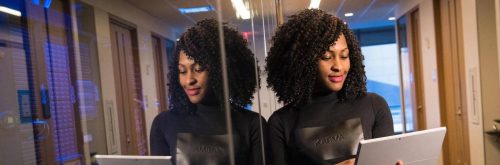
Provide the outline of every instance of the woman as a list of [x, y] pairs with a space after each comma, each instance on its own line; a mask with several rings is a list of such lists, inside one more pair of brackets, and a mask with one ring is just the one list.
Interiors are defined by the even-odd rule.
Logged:
[[285, 106], [273, 113], [269, 120], [269, 137], [271, 164], [275, 165], [286, 164], [320, 164], [353, 163], [359, 140], [394, 135], [392, 118], [387, 103], [381, 96], [366, 92], [366, 79], [360, 46], [353, 33], [348, 28], [345, 22], [321, 10], [312, 9], [303, 11], [291, 17], [288, 22], [280, 26], [273, 39], [273, 43], [266, 61], [267, 81], [269, 85], [277, 94], [279, 101], [284, 102]]
[[228, 138], [234, 138], [235, 164], [263, 164], [261, 144], [261, 138], [260, 120], [264, 121], [260, 115], [254, 112], [242, 108], [250, 103], [256, 88], [256, 83], [253, 54], [247, 47], [247, 42], [237, 31], [226, 26], [223, 27], [228, 69], [229, 92], [233, 130], [233, 135], [228, 135], [226, 129], [226, 120], [223, 108], [222, 72], [220, 61], [220, 52], [217, 20], [207, 19], [199, 22], [184, 33], [179, 38], [173, 63], [170, 67], [169, 80], [170, 85], [169, 89], [170, 99], [169, 111], [163, 112], [155, 118], [152, 125], [150, 138], [151, 151], [152, 155], [169, 155], [173, 157], [173, 164], [229, 164]]

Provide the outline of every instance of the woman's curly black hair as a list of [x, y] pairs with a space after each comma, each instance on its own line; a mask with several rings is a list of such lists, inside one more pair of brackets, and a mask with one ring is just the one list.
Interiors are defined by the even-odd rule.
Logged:
[[[180, 51], [184, 51], [188, 57], [192, 59], [203, 68], [206, 68], [208, 72], [208, 85], [209, 91], [205, 97], [212, 97], [208, 94], [212, 92], [220, 105], [222, 105], [223, 96], [222, 73], [220, 57], [221, 52], [219, 43], [218, 22], [214, 19], [205, 19], [198, 22], [181, 35], [176, 44], [176, 50], [173, 59], [173, 63], [169, 67], [169, 94], [170, 100], [169, 109], [174, 110], [183, 110], [181, 109], [193, 110], [194, 106], [189, 100], [179, 81], [179, 59]], [[247, 41], [234, 29], [228, 27], [225, 23], [223, 27], [224, 35], [224, 40], [226, 52], [226, 58], [228, 71], [229, 95], [231, 106], [243, 107], [247, 104], [251, 103], [251, 100], [256, 89], [256, 85], [254, 55], [251, 50], [247, 48]]]
[[337, 93], [338, 97], [341, 102], [357, 98], [366, 95], [366, 79], [363, 62], [364, 57], [361, 53], [361, 49], [355, 36], [344, 21], [321, 10], [315, 9], [306, 9], [297, 14], [290, 17], [289, 21], [280, 26], [272, 39], [273, 44], [266, 59], [266, 70], [268, 74], [267, 80], [268, 86], [272, 88], [278, 96], [278, 100], [286, 104], [295, 106], [305, 104], [310, 100], [317, 82], [318, 72], [317, 64], [320, 58], [329, 47], [333, 43], [338, 39], [341, 33], [345, 36], [349, 51], [350, 67], [347, 77], [341, 90]]

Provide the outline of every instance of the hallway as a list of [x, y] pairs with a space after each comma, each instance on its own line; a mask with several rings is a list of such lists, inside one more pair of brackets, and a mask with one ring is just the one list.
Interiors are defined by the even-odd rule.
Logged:
[[138, 1], [125, 0], [0, 0], [0, 164], [95, 164], [94, 155], [149, 155], [150, 130], [154, 117], [162, 112], [167, 111], [172, 99], [169, 90], [168, 77], [178, 39], [185, 30], [204, 18], [217, 18], [219, 13], [228, 26], [235, 27], [248, 42], [248, 47], [255, 54], [260, 85], [252, 101], [245, 108], [259, 113], [267, 120], [272, 113], [283, 106], [266, 82], [267, 74], [264, 68], [275, 30], [293, 14], [307, 8], [318, 8], [343, 19], [359, 40], [364, 57], [368, 91], [379, 94], [388, 102], [394, 124], [395, 133], [400, 134], [445, 126], [448, 130], [439, 164], [492, 165], [500, 162], [499, 123], [494, 121], [500, 119], [500, 2], [496, 0], [408, 0], [318, 1], [316, 7], [314, 1], [250, 0], [220, 1], [220, 7], [216, 0], [189, 0], [185, 1], [157, 0]]

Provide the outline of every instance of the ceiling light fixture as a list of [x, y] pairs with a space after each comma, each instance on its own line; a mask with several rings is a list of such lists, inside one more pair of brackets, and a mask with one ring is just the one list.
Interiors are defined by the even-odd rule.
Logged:
[[387, 19], [391, 21], [395, 20], [395, 17], [390, 17]]
[[231, 0], [233, 8], [236, 10], [236, 14], [237, 18], [246, 19], [250, 19], [251, 14], [247, 6], [248, 6], [248, 3], [244, 3], [243, 0]]
[[214, 11], [214, 8], [211, 6], [197, 6], [199, 7], [183, 8], [178, 8], [178, 9], [182, 14], [195, 13], [205, 12]]
[[16, 16], [20, 17], [21, 16], [21, 12], [7, 7], [1, 6], [0, 7], [0, 12], [2, 12]]
[[311, 9], [319, 9], [320, 4], [321, 0], [311, 0], [310, 4], [308, 8]]
[[344, 16], [346, 17], [350, 17], [355, 15], [352, 13], [345, 13]]

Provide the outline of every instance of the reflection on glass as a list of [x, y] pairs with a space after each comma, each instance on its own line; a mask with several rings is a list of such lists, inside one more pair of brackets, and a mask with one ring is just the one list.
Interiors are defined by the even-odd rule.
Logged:
[[403, 125], [403, 132], [409, 132], [414, 131], [413, 120], [413, 113], [414, 101], [412, 89], [412, 85], [414, 81], [414, 74], [411, 68], [410, 62], [412, 61], [409, 52], [407, 36], [408, 36], [407, 29], [407, 20], [406, 16], [403, 16], [397, 20], [399, 48], [401, 67], [401, 75], [406, 75], [401, 77], [401, 83], [403, 96], [403, 110], [401, 116]]
[[[232, 126], [231, 131], [227, 131], [226, 115], [223, 106], [225, 98], [223, 94], [223, 77], [220, 57], [219, 36], [217, 32], [218, 22], [214, 19], [206, 19], [199, 22], [182, 34], [177, 43], [177, 47], [170, 70], [169, 78], [170, 84], [169, 93], [172, 99], [169, 107], [169, 111], [159, 114], [154, 120], [151, 131], [151, 151], [153, 155], [167, 155], [173, 157], [173, 162], [180, 164], [227, 164], [231, 162], [237, 164], [261, 164], [263, 160], [261, 150], [261, 138], [260, 119], [258, 114], [244, 109], [247, 104], [251, 103], [251, 99], [257, 85], [255, 75], [253, 53], [247, 48], [246, 41], [240, 33], [226, 26], [223, 27], [225, 44], [224, 43], [228, 69], [227, 80], [231, 82], [228, 86], [231, 122]], [[227, 145], [234, 145], [234, 148], [228, 148]], [[234, 160], [230, 157], [234, 155]]]
[[[85, 0], [62, 1], [2, 0], [0, 4], [0, 82], [0, 148], [13, 148], [8, 151], [4, 150], [0, 151], [0, 164], [63, 164], [67, 163], [84, 164], [96, 163], [92, 156], [99, 154], [129, 154], [150, 155], [149, 138], [154, 117], [161, 112], [169, 110], [167, 104], [177, 104], [168, 89], [172, 86], [166, 74], [173, 72], [169, 67], [173, 64], [175, 53], [175, 42], [185, 30], [204, 18], [217, 18], [216, 3], [213, 1], [162, 1], [156, 0], [142, 1], [120, 0], [115, 1]], [[254, 55], [251, 59], [252, 64], [243, 78], [259, 83], [259, 74], [265, 78], [266, 73], [262, 69], [276, 23], [275, 1], [268, 0], [252, 1], [222, 1], [221, 7], [222, 21], [226, 22], [228, 27], [235, 28], [247, 42], [245, 49], [251, 50]], [[241, 102], [231, 98], [232, 103], [245, 109], [262, 113], [266, 119], [272, 112], [279, 107], [273, 93], [264, 81], [256, 91], [246, 91], [248, 95], [253, 95], [253, 99]], [[232, 64], [227, 67], [229, 76], [236, 74], [233, 69], [239, 65]], [[256, 138], [262, 139], [260, 121], [258, 126]], [[265, 120], [256, 115], [252, 122]], [[217, 122], [227, 122], [225, 116]], [[251, 146], [263, 148], [262, 143]], [[242, 48], [235, 52], [241, 53]], [[230, 86], [236, 84], [230, 81]]]
[[[265, 58], [269, 49], [271, 37], [274, 33], [274, 29], [277, 27], [276, 20], [277, 22], [276, 15], [277, 14], [275, 1], [266, 0], [256, 1], [242, 1], [246, 4], [244, 8], [239, 5], [242, 0], [231, 1], [233, 8], [236, 13], [236, 17], [230, 12], [222, 16], [223, 20], [236, 27], [248, 42], [248, 47], [252, 50], [255, 55], [255, 66], [256, 80], [260, 87], [254, 95], [252, 103], [247, 105], [246, 108], [259, 113], [266, 119], [277, 109], [280, 107], [273, 91], [269, 88], [267, 88], [266, 82], [261, 80], [265, 79], [267, 74], [264, 70], [265, 62]], [[251, 16], [248, 18], [238, 16], [238, 13], [246, 13], [248, 9]], [[229, 1], [222, 1], [222, 6], [229, 6]], [[265, 157], [267, 151], [262, 151], [262, 157]], [[263, 132], [260, 133], [261, 138], [265, 138]], [[230, 66], [228, 71], [230, 75], [232, 71]], [[265, 122], [263, 118], [258, 120]], [[263, 142], [260, 146], [264, 146]], [[232, 11], [230, 10], [222, 10], [225, 11]]]
[[93, 7], [85, 3], [76, 0], [75, 5], [76, 20], [78, 33], [77, 39], [79, 52], [75, 58], [76, 66], [78, 73], [76, 84], [78, 88], [76, 89], [80, 113], [82, 117], [82, 122], [86, 129], [82, 128], [83, 141], [88, 144], [88, 155], [103, 154], [107, 153], [106, 144], [106, 130], [104, 116], [104, 110], [102, 106], [102, 102], [100, 82], [100, 78], [98, 62], [97, 45], [94, 15]]
[[[35, 109], [33, 85], [32, 83], [30, 65], [32, 56], [29, 51], [25, 51], [29, 44], [27, 38], [27, 32], [21, 17], [14, 15], [10, 11], [21, 12], [23, 3], [16, 1], [1, 1], [0, 4], [0, 148], [2, 148], [0, 152], [0, 164], [36, 164], [37, 160], [35, 143], [35, 138], [42, 137], [41, 132], [34, 132], [36, 126], [45, 127], [47, 123], [44, 121], [33, 120], [32, 117], [36, 113]], [[47, 135], [47, 132], [42, 133]]]

